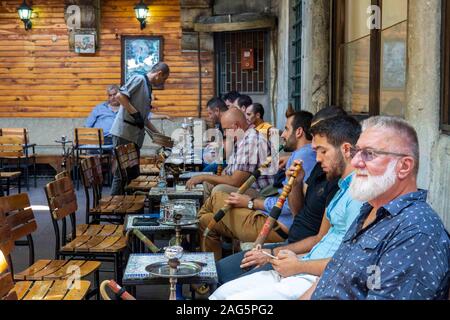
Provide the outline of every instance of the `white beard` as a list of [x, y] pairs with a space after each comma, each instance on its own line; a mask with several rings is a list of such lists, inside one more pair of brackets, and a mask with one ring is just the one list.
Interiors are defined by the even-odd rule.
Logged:
[[368, 176], [363, 178], [356, 176], [353, 178], [350, 187], [350, 193], [353, 199], [363, 202], [367, 202], [375, 199], [390, 189], [395, 183], [397, 179], [395, 168], [397, 161], [392, 160], [389, 164], [384, 174], [380, 176], [372, 176], [368, 174], [367, 170], [359, 170], [359, 173], [367, 175]]

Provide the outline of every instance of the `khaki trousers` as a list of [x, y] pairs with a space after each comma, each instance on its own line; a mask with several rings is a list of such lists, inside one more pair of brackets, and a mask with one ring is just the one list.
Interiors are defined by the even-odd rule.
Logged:
[[[213, 193], [217, 192], [221, 192], [230, 194], [238, 191], [239, 188], [230, 185], [222, 184], [218, 185], [214, 185], [208, 182], [204, 182], [203, 184], [204, 188], [204, 201], [210, 197]], [[247, 195], [253, 198], [259, 198], [260, 194], [256, 189], [250, 188], [244, 193]]]
[[[225, 200], [228, 198], [229, 194], [219, 191], [213, 193], [206, 201], [199, 212], [199, 223], [201, 246], [202, 251], [207, 252], [213, 252], [216, 260], [222, 259], [222, 244], [221, 237], [223, 236], [245, 242], [254, 242], [257, 238], [267, 218], [262, 212], [257, 211], [244, 208], [235, 208], [230, 210], [221, 221], [216, 224], [204, 240], [203, 233], [207, 226], [213, 219], [215, 213], [225, 205]], [[271, 231], [266, 241], [269, 243], [277, 243], [286, 241], [275, 232]]]

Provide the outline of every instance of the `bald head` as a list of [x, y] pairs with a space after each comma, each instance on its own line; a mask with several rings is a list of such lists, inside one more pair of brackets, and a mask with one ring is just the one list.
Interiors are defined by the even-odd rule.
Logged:
[[230, 129], [235, 128], [235, 129], [239, 128], [244, 130], [245, 131], [247, 130], [248, 126], [244, 113], [240, 110], [236, 108], [231, 108], [221, 116], [221, 124], [224, 129]]

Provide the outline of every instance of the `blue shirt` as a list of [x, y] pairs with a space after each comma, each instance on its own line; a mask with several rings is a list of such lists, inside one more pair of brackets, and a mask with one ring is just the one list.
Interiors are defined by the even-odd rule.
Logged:
[[[295, 160], [303, 160], [303, 168], [305, 172], [305, 176], [304, 181], [307, 180], [316, 164], [316, 152], [312, 149], [311, 144], [308, 144], [299, 149], [292, 153], [290, 157], [287, 162], [286, 168], [290, 168]], [[283, 205], [281, 214], [278, 221], [287, 227], [290, 228], [293, 222], [293, 216], [290, 208], [289, 207], [288, 201], [285, 201], [284, 205]], [[265, 199], [264, 204], [265, 211], [262, 211], [268, 216], [270, 212], [275, 205], [278, 200], [278, 197], [269, 197]], [[282, 185], [286, 185], [288, 181], [286, 178]], [[282, 190], [281, 188], [278, 193], [281, 194]]]
[[447, 299], [449, 286], [450, 260], [450, 239], [439, 217], [426, 202], [427, 195], [425, 191], [419, 191], [399, 197], [377, 211], [375, 221], [367, 228], [362, 230], [363, 223], [373, 208], [368, 203], [363, 206], [360, 214], [346, 235], [342, 244], [328, 265], [313, 295], [312, 299], [362, 299], [375, 300], [382, 299], [405, 300], [418, 300]]
[[103, 133], [105, 137], [110, 136], [110, 130], [118, 112], [115, 112], [109, 107], [107, 101], [96, 106], [92, 111], [88, 118], [87, 118], [85, 126], [89, 128], [103, 128]]
[[332, 257], [339, 247], [345, 235], [356, 218], [359, 215], [362, 203], [351, 198], [349, 189], [351, 182], [354, 176], [354, 172], [338, 182], [339, 189], [329, 204], [326, 210], [326, 216], [331, 226], [327, 233], [302, 260], [318, 260], [330, 258]]

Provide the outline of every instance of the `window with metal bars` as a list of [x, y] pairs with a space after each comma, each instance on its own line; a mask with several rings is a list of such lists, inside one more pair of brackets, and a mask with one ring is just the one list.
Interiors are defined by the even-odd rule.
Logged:
[[293, 70], [294, 70], [292, 78], [292, 86], [293, 90], [292, 95], [294, 109], [297, 111], [301, 111], [301, 72], [302, 70], [301, 65], [302, 47], [301, 43], [302, 27], [302, 0], [295, 0], [293, 8], [295, 16], [295, 19], [293, 27], [294, 35], [293, 45], [294, 47], [294, 54], [292, 62]]
[[[258, 30], [254, 31], [226, 32], [215, 34], [215, 46], [217, 50], [217, 57], [218, 91], [221, 96], [226, 93], [234, 90], [244, 94], [263, 94], [267, 92], [266, 75], [266, 57], [268, 41], [268, 32], [265, 30]], [[245, 69], [242, 65], [242, 50], [253, 49], [253, 59], [254, 65], [252, 69]]]

